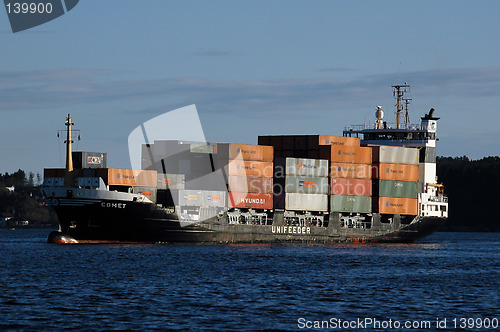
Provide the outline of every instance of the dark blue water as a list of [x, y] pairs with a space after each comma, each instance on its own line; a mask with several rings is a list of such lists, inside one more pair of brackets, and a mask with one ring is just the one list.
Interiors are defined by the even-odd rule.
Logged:
[[[325, 321], [332, 330], [373, 330], [374, 325], [358, 325], [340, 329], [342, 322], [351, 324], [368, 319], [379, 323], [380, 330], [391, 330], [395, 322], [432, 323], [431, 327], [417, 330], [437, 330], [436, 320], [446, 320], [446, 330], [460, 331], [460, 318], [478, 318], [477, 324], [488, 323], [488, 319], [500, 319], [500, 233], [437, 233], [416, 244], [403, 245], [263, 246], [241, 245], [236, 246], [210, 245], [55, 245], [46, 243], [47, 230], [0, 230], [0, 330], [59, 330], [65, 328], [84, 330], [140, 330], [219, 331], [299, 330]], [[485, 330], [474, 322], [467, 330]]]

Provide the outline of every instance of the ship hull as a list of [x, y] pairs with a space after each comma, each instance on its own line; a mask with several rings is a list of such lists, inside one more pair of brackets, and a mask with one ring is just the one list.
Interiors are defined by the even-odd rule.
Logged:
[[221, 213], [197, 222], [190, 222], [179, 220], [178, 216], [154, 204], [106, 197], [102, 198], [62, 197], [57, 198], [53, 197], [50, 201], [58, 216], [60, 225], [59, 235], [73, 239], [80, 243], [121, 242], [135, 242], [202, 243], [372, 243], [409, 243], [433, 233], [441, 227], [446, 219], [442, 218], [412, 216], [409, 223], [401, 224], [398, 215], [391, 216], [392, 222], [382, 223], [380, 214], [372, 214], [369, 227], [359, 228], [341, 227], [340, 215], [330, 213], [329, 221], [320, 226], [303, 224], [287, 225], [282, 213], [277, 212], [264, 224], [230, 224], [226, 213]]

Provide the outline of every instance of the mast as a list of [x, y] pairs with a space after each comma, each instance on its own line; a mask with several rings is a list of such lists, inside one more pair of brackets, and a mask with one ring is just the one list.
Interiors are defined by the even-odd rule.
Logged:
[[396, 105], [396, 129], [400, 129], [400, 122], [401, 114], [403, 110], [403, 98], [404, 94], [408, 91], [405, 89], [411, 87], [406, 83], [405, 83], [401, 85], [393, 85], [394, 91], [394, 97], [395, 95], [397, 101], [395, 107]]
[[72, 145], [73, 141], [72, 138], [72, 134], [71, 127], [75, 124], [71, 122], [71, 117], [69, 113], [65, 124], [67, 127], [67, 137], [65, 141], [64, 142], [66, 145], [66, 167], [65, 186], [69, 187], [74, 186], [73, 161], [72, 154]]

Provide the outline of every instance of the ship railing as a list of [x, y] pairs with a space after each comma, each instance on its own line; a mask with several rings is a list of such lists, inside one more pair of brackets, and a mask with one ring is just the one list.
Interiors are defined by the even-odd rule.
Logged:
[[[344, 128], [344, 132], [355, 131], [360, 131], [365, 130], [376, 129], [374, 123], [364, 123], [366, 124], [353, 125], [349, 125]], [[412, 123], [414, 124], [409, 124], [407, 127], [401, 124], [399, 129], [417, 130], [421, 130], [421, 126], [420, 124]], [[396, 129], [396, 123], [385, 123], [385, 129]]]

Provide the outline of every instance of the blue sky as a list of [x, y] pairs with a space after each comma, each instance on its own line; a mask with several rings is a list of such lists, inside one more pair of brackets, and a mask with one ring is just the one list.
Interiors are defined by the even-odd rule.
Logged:
[[382, 105], [389, 120], [393, 118], [394, 102], [390, 85], [407, 82], [411, 85], [411, 119], [414, 123], [433, 106], [440, 117], [438, 155], [480, 157], [500, 154], [500, 25], [500, 1], [383, 1], [283, 0], [251, 1], [83, 0], [69, 13], [38, 27], [13, 35], [4, 9], [0, 10], [0, 172], [11, 172], [20, 169], [41, 173], [43, 168], [64, 166], [63, 140], [56, 137], [57, 130], [62, 129], [65, 115], [70, 112], [83, 138], [76, 148], [89, 151], [108, 152], [108, 166], [130, 168], [126, 138], [134, 128], [153, 117], [179, 107], [196, 104], [206, 137], [210, 141], [256, 144], [258, 134], [322, 134], [341, 135], [345, 125], [372, 122], [376, 105]]

